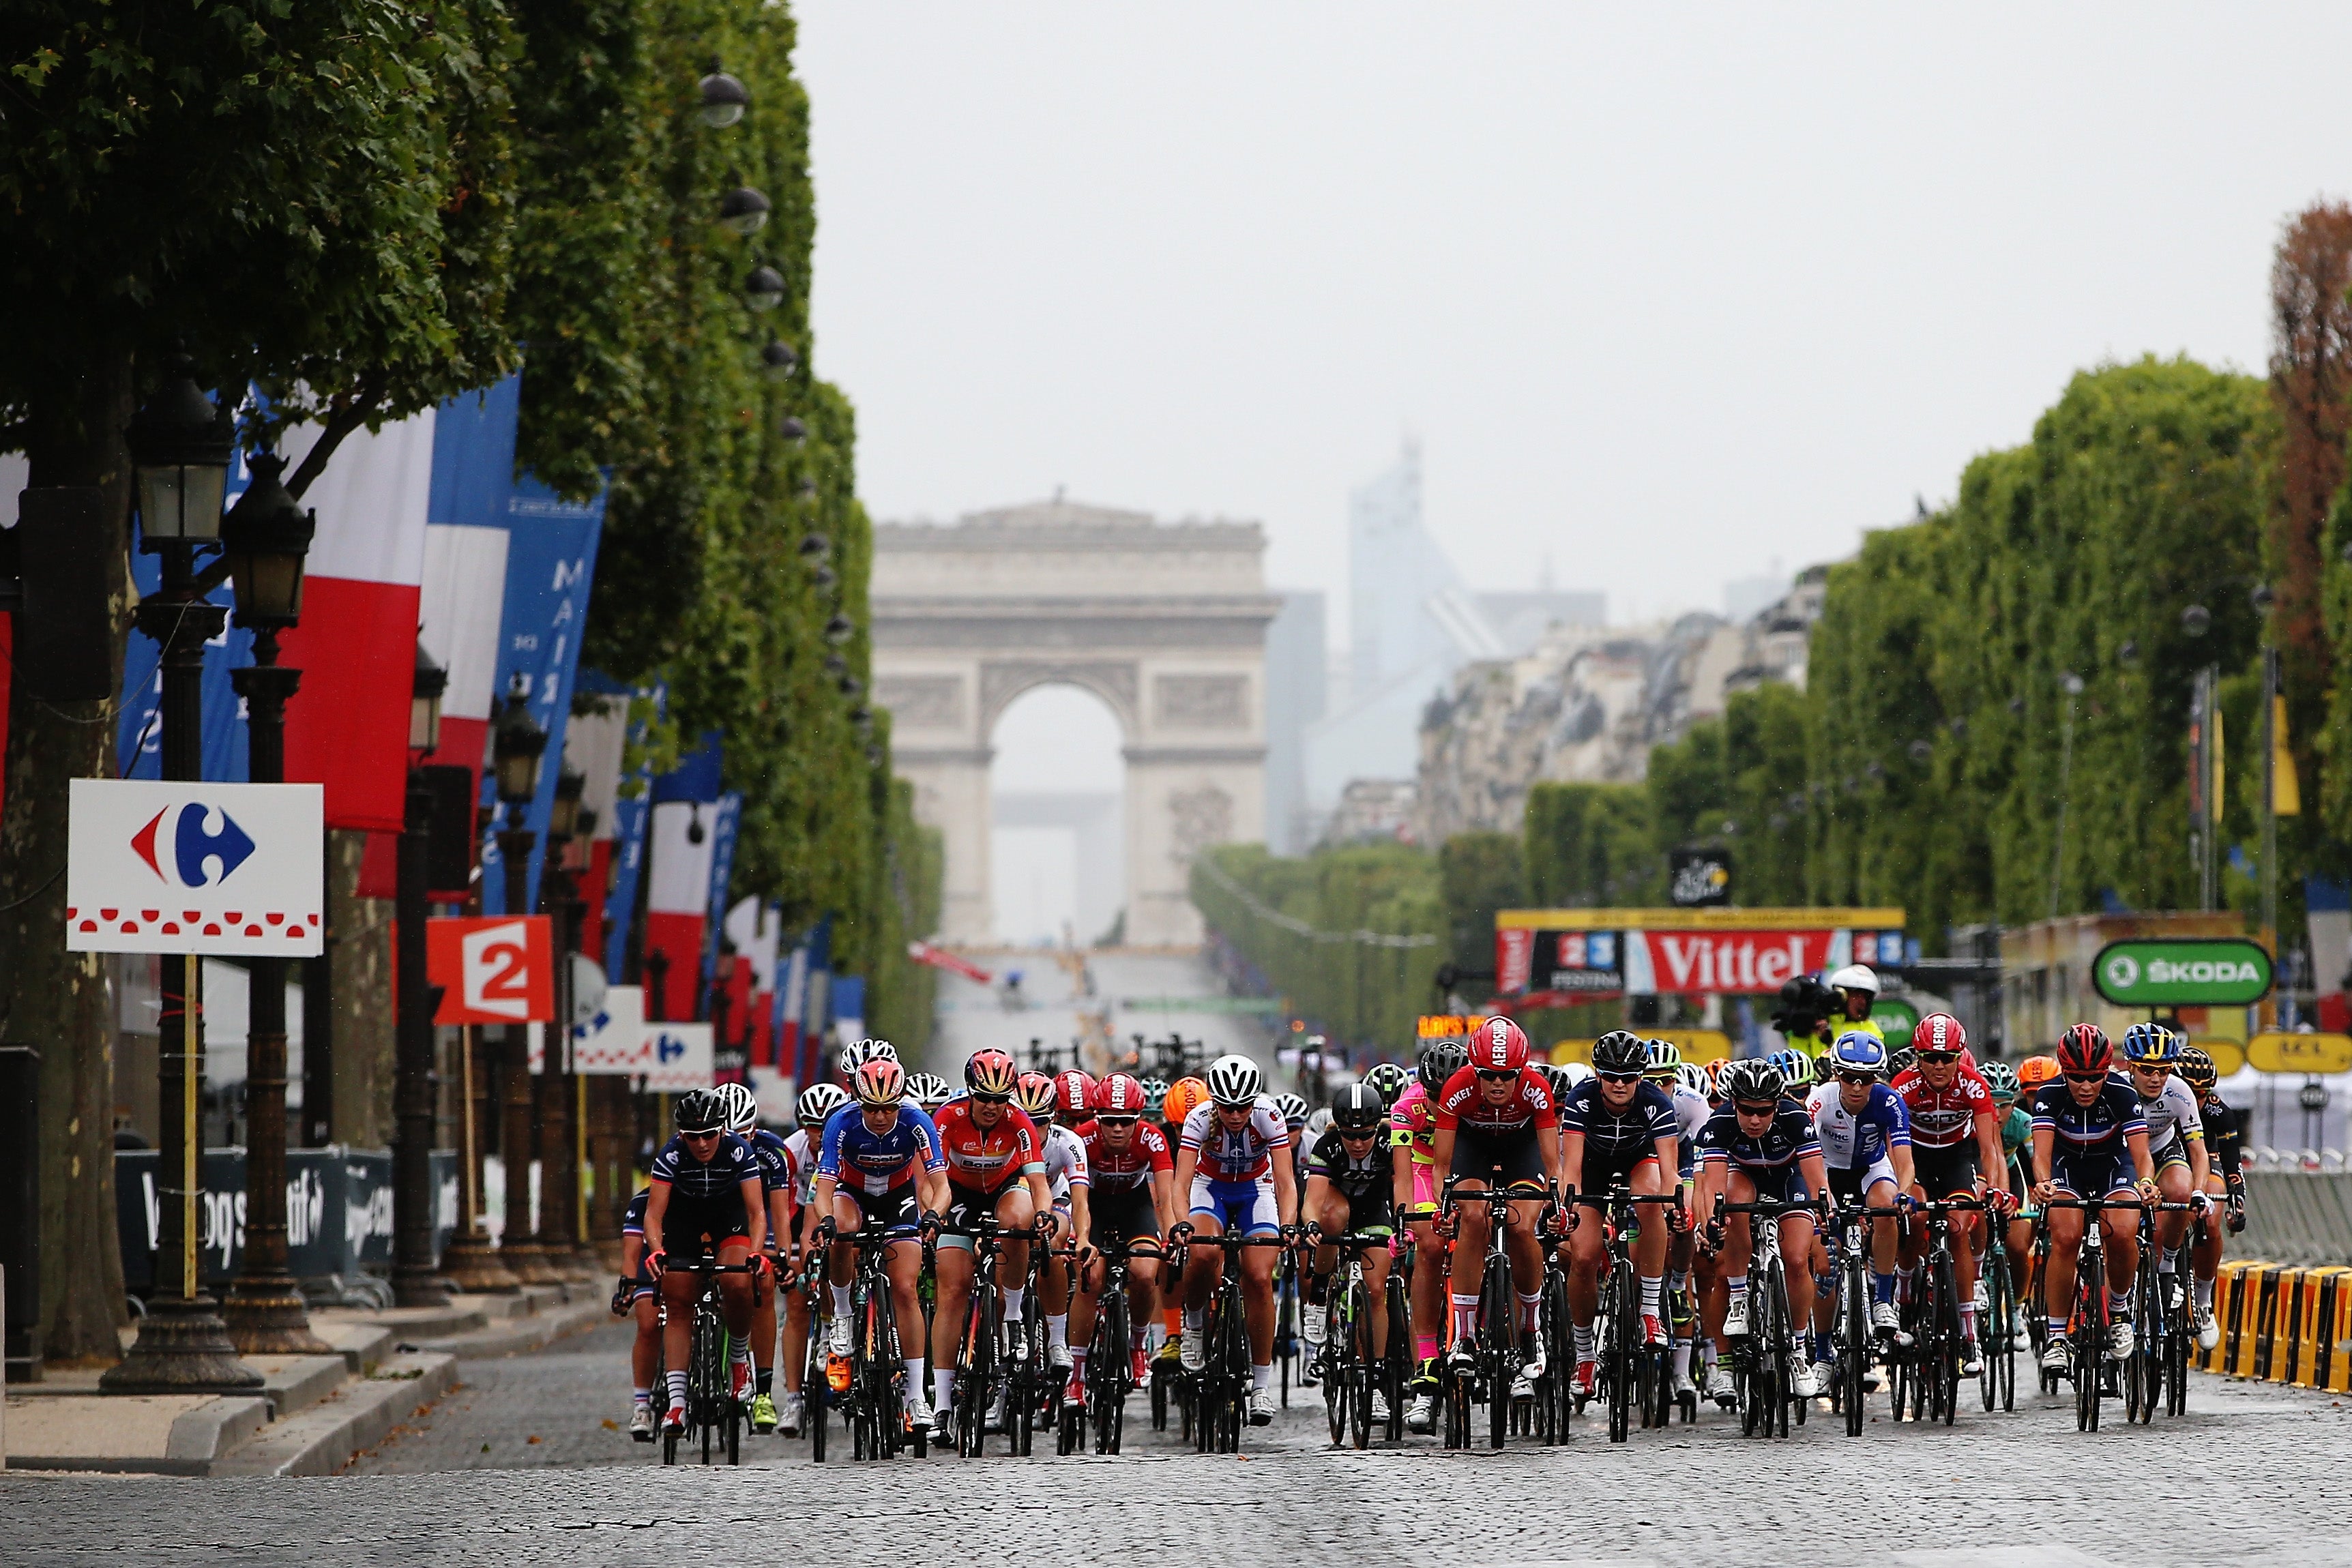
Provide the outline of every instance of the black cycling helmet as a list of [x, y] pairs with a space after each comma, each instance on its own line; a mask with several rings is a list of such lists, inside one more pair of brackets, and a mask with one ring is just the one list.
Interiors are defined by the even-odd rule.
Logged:
[[1459, 1040], [1441, 1039], [1427, 1045], [1419, 1052], [1416, 1072], [1426, 1093], [1435, 1096], [1452, 1076], [1468, 1065], [1467, 1049]]
[[1718, 1084], [1728, 1100], [1750, 1103], [1779, 1101], [1786, 1092], [1786, 1080], [1780, 1069], [1766, 1058], [1749, 1058], [1732, 1061], [1725, 1070]]
[[718, 1095], [708, 1091], [695, 1090], [680, 1095], [674, 1107], [674, 1124], [678, 1132], [700, 1134], [725, 1131], [728, 1118], [726, 1107]]
[[1386, 1119], [1389, 1108], [1379, 1092], [1361, 1081], [1343, 1086], [1333, 1099], [1330, 1109], [1332, 1125], [1344, 1132], [1362, 1132], [1378, 1128]]
[[1622, 1076], [1642, 1074], [1647, 1067], [1649, 1057], [1646, 1042], [1631, 1032], [1620, 1030], [1602, 1034], [1593, 1044], [1591, 1064], [1596, 1073]]
[[2201, 1092], [2212, 1090], [2217, 1081], [2217, 1065], [2208, 1051], [2196, 1046], [2186, 1046], [2181, 1051], [2176, 1070], [2179, 1076]]

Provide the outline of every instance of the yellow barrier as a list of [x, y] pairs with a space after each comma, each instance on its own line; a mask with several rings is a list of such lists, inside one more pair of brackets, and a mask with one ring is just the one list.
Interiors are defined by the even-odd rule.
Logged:
[[2352, 1267], [2300, 1268], [2257, 1261], [2229, 1261], [2222, 1265], [2216, 1277], [2214, 1308], [2221, 1336], [2215, 1349], [2193, 1356], [2196, 1366], [2218, 1374], [2336, 1392], [2352, 1392]]

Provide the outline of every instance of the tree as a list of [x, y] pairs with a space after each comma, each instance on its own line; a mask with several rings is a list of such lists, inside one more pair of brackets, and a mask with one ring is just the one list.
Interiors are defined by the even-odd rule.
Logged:
[[[509, 352], [501, 327], [508, 201], [501, 73], [509, 47], [503, 11], [491, 0], [310, 0], [252, 9], [142, 0], [23, 0], [0, 13], [0, 198], [10, 216], [0, 264], [13, 310], [0, 346], [0, 444], [27, 453], [33, 486], [97, 486], [109, 518], [131, 511], [123, 428], [168, 350], [184, 344], [214, 386], [267, 382], [278, 396], [272, 421], [319, 416], [334, 433], [404, 415], [504, 371]], [[0, 828], [0, 973], [7, 977], [8, 1034], [43, 1046], [44, 1294], [44, 1344], [60, 1361], [112, 1361], [123, 1312], [111, 1185], [110, 1017], [99, 967], [62, 954], [63, 883], [56, 874], [69, 779], [111, 772], [111, 705], [47, 705], [15, 686], [10, 706], [5, 812]], [[115, 550], [110, 569], [116, 632], [103, 655], [119, 683], [129, 608], [128, 558]]]

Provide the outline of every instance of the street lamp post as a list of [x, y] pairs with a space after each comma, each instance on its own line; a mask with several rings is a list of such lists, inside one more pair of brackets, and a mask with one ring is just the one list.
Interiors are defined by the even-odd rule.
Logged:
[[[262, 955], [249, 961], [245, 1243], [239, 1269], [224, 1306], [224, 1316], [238, 1350], [248, 1354], [331, 1354], [334, 1349], [310, 1331], [303, 1298], [289, 1269], [286, 1186], [286, 1083], [285, 960]], [[273, 453], [257, 453], [251, 460], [252, 482], [225, 520], [222, 541], [236, 593], [237, 622], [254, 632], [254, 664], [232, 672], [233, 687], [247, 705], [250, 780], [258, 784], [285, 782], [285, 704], [299, 687], [300, 671], [278, 664], [279, 632], [299, 622], [305, 557], [315, 532], [315, 513], [303, 510], [280, 482], [286, 463]]]
[[[505, 1224], [499, 1251], [515, 1276], [526, 1285], [562, 1283], [563, 1276], [551, 1265], [532, 1223], [529, 1175], [537, 1116], [529, 1058], [528, 1023], [508, 1024], [506, 1073], [501, 1098], [501, 1146], [505, 1173]], [[549, 737], [527, 712], [527, 677], [517, 677], [493, 726], [492, 747], [499, 797], [508, 809], [507, 826], [497, 834], [504, 874], [504, 905], [509, 918], [529, 914], [529, 862], [537, 837], [526, 824], [526, 811], [536, 795], [541, 760]]]
[[[165, 382], [136, 414], [127, 434], [145, 549], [162, 555], [162, 590], [138, 605], [135, 624], [161, 646], [161, 772], [165, 780], [200, 780], [203, 648], [224, 626], [226, 611], [206, 602], [193, 569], [195, 549], [216, 539], [236, 432], [229, 413], [206, 399], [184, 354], [170, 363]], [[159, 992], [159, 1231], [154, 1289], [129, 1355], [102, 1376], [100, 1387], [109, 1393], [176, 1393], [257, 1390], [262, 1375], [241, 1363], [213, 1300], [203, 1291], [198, 1260], [197, 1190], [201, 1137], [197, 1111], [202, 1072], [200, 959], [192, 955], [163, 959]]]
[[438, 1305], [446, 1300], [453, 1281], [437, 1272], [434, 1244], [436, 1207], [431, 1168], [436, 1126], [434, 1014], [437, 1009], [436, 988], [427, 984], [426, 922], [429, 917], [429, 864], [432, 798], [419, 760], [438, 749], [441, 704], [448, 675], [418, 644], [415, 656], [404, 829], [397, 850], [395, 929], [398, 977], [396, 1002], [394, 1180], [394, 1291], [398, 1306]]
[[585, 780], [583, 774], [567, 769], [560, 773], [551, 810], [541, 901], [551, 923], [554, 1018], [546, 1028], [546, 1045], [538, 1085], [542, 1175], [538, 1239], [549, 1265], [581, 1281], [591, 1277], [577, 1257], [580, 1171], [575, 1134], [574, 1077], [566, 1068], [572, 1008], [571, 956], [574, 944], [573, 878], [568, 861], [578, 825]]

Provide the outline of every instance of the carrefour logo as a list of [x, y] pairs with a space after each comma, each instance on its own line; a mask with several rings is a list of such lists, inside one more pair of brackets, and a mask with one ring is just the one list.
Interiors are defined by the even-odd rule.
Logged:
[[[157, 877], [167, 885], [194, 888], [222, 884], [256, 852], [255, 841], [224, 810], [195, 801], [160, 810], [131, 840], [131, 848]], [[168, 845], [165, 820], [176, 817], [176, 824], [168, 831]]]

